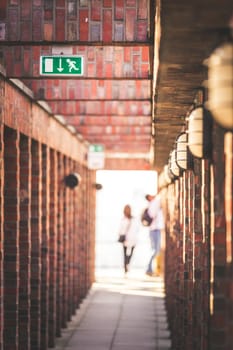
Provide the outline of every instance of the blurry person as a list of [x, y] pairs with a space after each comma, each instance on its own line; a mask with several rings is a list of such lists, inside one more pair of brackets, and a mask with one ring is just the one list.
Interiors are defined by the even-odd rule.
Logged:
[[118, 242], [121, 242], [123, 247], [124, 263], [124, 269], [125, 273], [127, 273], [129, 269], [129, 267], [137, 241], [138, 227], [136, 219], [132, 216], [131, 212], [131, 208], [128, 204], [124, 206], [123, 213], [123, 217], [122, 217], [119, 229], [119, 235]]
[[162, 211], [160, 194], [158, 193], [157, 195], [153, 195], [147, 194], [145, 197], [148, 202], [149, 202], [148, 209], [148, 214], [152, 219], [152, 220], [149, 226], [149, 233], [152, 251], [152, 255], [151, 256], [147, 267], [146, 274], [150, 276], [153, 276], [154, 272], [154, 266], [153, 266], [155, 258], [157, 257], [160, 252], [161, 246], [161, 230], [163, 230], [165, 225], [164, 220], [163, 211]]

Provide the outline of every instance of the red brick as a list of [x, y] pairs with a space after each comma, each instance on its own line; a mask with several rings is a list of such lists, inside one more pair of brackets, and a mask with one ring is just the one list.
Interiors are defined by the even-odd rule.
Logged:
[[143, 42], [147, 41], [147, 27], [148, 25], [146, 21], [144, 22], [137, 22], [137, 34], [136, 36], [138, 41], [143, 41]]
[[20, 7], [20, 10], [21, 18], [24, 19], [30, 20], [31, 18], [31, 13], [32, 9], [31, 6], [32, 4], [30, 0], [24, 0], [23, 6]]
[[42, 40], [42, 13], [41, 9], [37, 9], [39, 10], [34, 10], [33, 13], [32, 30], [32, 32], [33, 40], [36, 41]]
[[129, 47], [125, 47], [124, 50], [124, 62], [131, 62], [131, 48]]
[[80, 10], [79, 13], [79, 39], [82, 41], [88, 41], [89, 29], [88, 31], [89, 26], [88, 19], [88, 10]]
[[93, 63], [88, 63], [87, 67], [87, 71], [86, 73], [88, 77], [95, 77], [96, 75], [96, 65]]
[[101, 24], [99, 23], [91, 23], [90, 28], [90, 40], [93, 41], [100, 41], [101, 39]]
[[104, 10], [103, 13], [103, 41], [106, 42], [111, 42], [112, 40], [112, 11], [110, 10]]
[[61, 41], [65, 40], [65, 10], [63, 9], [56, 9], [56, 39], [57, 41]]
[[102, 8], [101, 0], [92, 0], [91, 3], [91, 20], [96, 21], [100, 21], [101, 19], [101, 6]]
[[113, 41], [123, 41], [124, 39], [124, 24], [122, 23], [118, 23], [118, 22], [114, 24], [114, 36]]
[[103, 6], [106, 7], [112, 7], [112, 0], [103, 0]]
[[148, 7], [149, 5], [147, 0], [139, 0], [138, 9], [138, 13], [137, 15], [138, 19], [147, 19], [148, 13]]
[[115, 19], [120, 20], [122, 20], [124, 16], [124, 0], [116, 0], [115, 3]]
[[113, 68], [111, 63], [105, 63], [105, 77], [107, 78], [111, 78], [113, 75], [113, 71], [112, 67]]
[[133, 41], [136, 36], [135, 33], [136, 29], [135, 25], [136, 11], [135, 9], [127, 9], [126, 12], [125, 33], [126, 42], [127, 41]]
[[53, 25], [50, 23], [44, 23], [44, 35], [43, 33], [44, 40], [49, 41], [51, 41], [53, 38]]
[[136, 0], [126, 0], [126, 6], [136, 6]]
[[7, 6], [7, 0], [2, 0], [0, 3], [0, 20], [4, 20], [6, 18]]
[[19, 26], [18, 9], [10, 9], [9, 8], [8, 13], [9, 18], [11, 18], [10, 22], [8, 24], [8, 36], [9, 40], [18, 40], [19, 38], [20, 31], [19, 30]]

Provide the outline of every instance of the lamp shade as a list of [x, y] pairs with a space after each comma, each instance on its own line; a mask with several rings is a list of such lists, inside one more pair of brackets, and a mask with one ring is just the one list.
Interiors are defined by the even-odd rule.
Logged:
[[173, 149], [170, 154], [169, 163], [169, 169], [171, 173], [174, 177], [179, 177], [180, 173], [180, 170], [176, 162], [176, 151], [177, 150]]
[[204, 130], [203, 123], [203, 107], [198, 107], [192, 111], [189, 117], [188, 128], [188, 146], [190, 150], [193, 155], [199, 158], [203, 158], [203, 134]]
[[208, 88], [208, 97], [207, 108], [211, 111], [212, 115], [216, 122], [224, 128], [229, 129], [233, 129], [233, 43], [225, 43], [220, 47], [215, 50], [207, 61], [208, 71], [208, 80], [207, 84]]
[[180, 169], [185, 170], [188, 168], [188, 149], [187, 138], [187, 134], [188, 133], [184, 132], [179, 135], [178, 136], [176, 140], [176, 162]]
[[70, 174], [66, 176], [65, 175], [64, 181], [66, 186], [72, 189], [79, 185], [79, 184], [81, 181], [81, 176], [77, 173], [72, 173]]
[[160, 189], [167, 186], [171, 183], [171, 178], [169, 176], [168, 169], [168, 165], [165, 165], [161, 173], [159, 174], [158, 179], [158, 186]]

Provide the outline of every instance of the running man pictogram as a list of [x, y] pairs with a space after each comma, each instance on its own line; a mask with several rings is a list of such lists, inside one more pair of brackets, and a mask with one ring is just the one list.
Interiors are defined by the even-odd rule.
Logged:
[[70, 59], [65, 60], [67, 61], [69, 68], [68, 67], [70, 73], [73, 69], [74, 70], [79, 71], [79, 69], [80, 68], [76, 67], [76, 61], [73, 61]]

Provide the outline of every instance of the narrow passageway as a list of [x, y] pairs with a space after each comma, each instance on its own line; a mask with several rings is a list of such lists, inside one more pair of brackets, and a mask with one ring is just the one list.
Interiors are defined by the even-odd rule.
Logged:
[[170, 350], [170, 335], [167, 322], [164, 300], [163, 280], [160, 276], [152, 278], [145, 276], [143, 271], [139, 269], [133, 271], [125, 278], [120, 270], [107, 269], [103, 269], [96, 272], [96, 280], [89, 294], [82, 304], [79, 311], [72, 319], [67, 330], [65, 330], [62, 337], [57, 343], [56, 350], [165, 350]]

